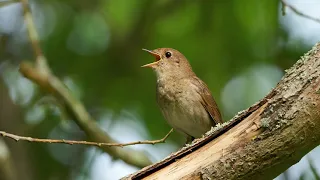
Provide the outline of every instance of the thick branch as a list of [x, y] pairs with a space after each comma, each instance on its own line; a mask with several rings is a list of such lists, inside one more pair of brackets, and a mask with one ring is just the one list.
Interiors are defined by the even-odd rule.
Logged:
[[215, 129], [207, 136], [194, 142], [191, 146], [184, 148], [178, 152], [171, 155], [160, 162], [145, 168], [122, 179], [231, 179], [272, 179], [300, 160], [306, 154], [319, 144], [320, 140], [320, 96], [319, 92], [320, 84], [320, 44], [317, 44], [314, 48], [302, 57], [286, 74], [271, 93], [259, 102], [232, 119], [228, 124], [219, 129]]

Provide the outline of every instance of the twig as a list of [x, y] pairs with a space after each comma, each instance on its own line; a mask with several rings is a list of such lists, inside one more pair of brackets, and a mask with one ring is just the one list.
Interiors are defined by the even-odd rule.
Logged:
[[10, 138], [16, 141], [25, 141], [41, 143], [56, 143], [73, 145], [74, 144], [84, 145], [88, 145], [100, 147], [105, 146], [117, 146], [122, 147], [131, 145], [144, 144], [152, 144], [152, 145], [160, 143], [164, 143], [171, 133], [172, 133], [173, 129], [172, 129], [161, 139], [157, 140], [153, 140], [137, 141], [126, 143], [103, 143], [84, 141], [69, 140], [59, 139], [46, 139], [27, 137], [21, 136], [9, 133], [2, 131], [0, 131], [0, 134], [1, 136]]
[[318, 23], [320, 23], [320, 19], [307, 15], [303, 13], [297, 9], [293, 6], [289, 4], [284, 0], [281, 0], [282, 8], [282, 14], [284, 15], [286, 14], [285, 9], [285, 7], [287, 7], [293, 11], [293, 12], [302, 17], [304, 17], [308, 19], [312, 20]]
[[39, 37], [37, 32], [36, 27], [33, 20], [30, 8], [28, 2], [28, 0], [21, 0], [22, 5], [24, 14], [25, 22], [26, 20], [27, 29], [32, 48], [36, 57], [36, 63], [38, 70], [42, 70], [40, 71], [44, 74], [42, 75], [46, 75], [51, 72], [47, 64], [47, 60], [45, 56], [43, 55], [40, 44]]
[[[91, 140], [96, 142], [111, 143], [117, 143], [110, 136], [99, 127], [87, 111], [82, 103], [77, 99], [73, 95], [70, 91], [51, 71], [47, 63], [47, 59], [43, 54], [40, 45], [38, 36], [32, 17], [28, 3], [28, 0], [21, 0], [22, 5], [24, 13], [24, 17], [27, 24], [28, 35], [32, 45], [36, 58], [35, 65], [23, 61], [20, 65], [20, 72], [27, 78], [40, 86], [44, 90], [51, 94], [60, 101], [72, 118], [76, 123], [86, 134]], [[118, 159], [118, 158], [131, 165], [141, 168], [151, 164], [149, 157], [147, 157], [143, 151], [139, 151], [130, 149], [126, 149], [118, 148], [114, 146], [99, 146], [103, 151], [107, 153], [114, 158]]]

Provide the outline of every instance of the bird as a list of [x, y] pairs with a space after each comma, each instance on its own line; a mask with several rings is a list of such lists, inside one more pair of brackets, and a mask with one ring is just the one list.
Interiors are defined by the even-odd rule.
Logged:
[[157, 103], [165, 119], [172, 128], [186, 137], [186, 144], [192, 142], [195, 138], [199, 138], [201, 137], [214, 126], [219, 123], [223, 123], [220, 111], [207, 85], [199, 78], [195, 75], [189, 62], [185, 56], [177, 50], [170, 48], [159, 48], [152, 50], [142, 49], [155, 57], [155, 61], [140, 67], [145, 67], [152, 68], [157, 77], [156, 90]]

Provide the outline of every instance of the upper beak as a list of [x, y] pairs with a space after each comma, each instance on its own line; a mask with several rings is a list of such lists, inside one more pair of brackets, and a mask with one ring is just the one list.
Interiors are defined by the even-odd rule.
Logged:
[[161, 58], [161, 56], [157, 53], [150, 50], [145, 49], [141, 49], [149, 53], [155, 57], [156, 59], [156, 61], [142, 66], [140, 67], [154, 67], [158, 62]]

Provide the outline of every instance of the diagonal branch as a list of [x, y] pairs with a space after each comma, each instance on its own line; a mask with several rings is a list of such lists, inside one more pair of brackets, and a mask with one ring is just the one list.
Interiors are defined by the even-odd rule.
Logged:
[[287, 7], [293, 11], [293, 12], [302, 17], [309, 19], [318, 23], [320, 23], [320, 19], [313, 17], [303, 13], [290, 4], [288, 4], [285, 0], [281, 0], [282, 8], [282, 14], [284, 15], [286, 14], [285, 9], [285, 7]]

